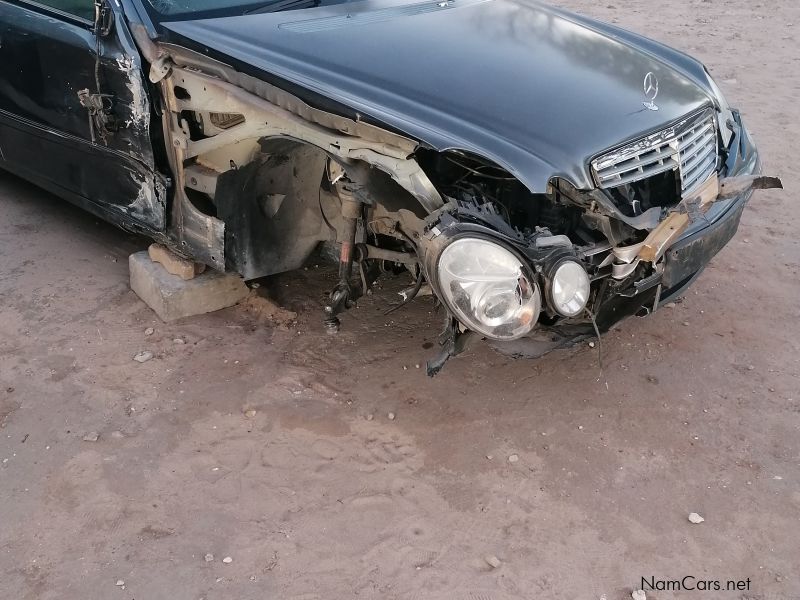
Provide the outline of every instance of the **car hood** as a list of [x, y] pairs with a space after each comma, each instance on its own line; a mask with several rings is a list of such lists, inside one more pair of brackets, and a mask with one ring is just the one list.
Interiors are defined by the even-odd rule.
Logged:
[[[701, 66], [681, 54], [630, 33], [539, 4], [509, 0], [459, 0], [413, 3], [390, 0], [364, 0], [332, 6], [234, 17], [162, 23], [169, 32], [225, 60], [242, 63], [312, 91], [395, 128], [437, 150], [460, 149], [488, 158], [509, 170], [535, 192], [544, 192], [551, 177], [563, 177], [583, 190], [593, 186], [588, 165], [594, 155], [659, 128], [712, 102], [708, 88], [703, 86]], [[645, 108], [644, 78], [651, 71], [658, 79], [657, 111]]]

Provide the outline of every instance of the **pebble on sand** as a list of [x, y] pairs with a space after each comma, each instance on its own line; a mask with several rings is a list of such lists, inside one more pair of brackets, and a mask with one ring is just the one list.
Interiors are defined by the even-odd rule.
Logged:
[[144, 331], [144, 335], [147, 336], [151, 336], [153, 335], [155, 331], [154, 328], [150, 327]]
[[389, 412], [388, 414], [388, 418], [391, 422], [392, 421], [396, 419], [396, 417], [395, 413], [391, 412]]
[[89, 432], [83, 437], [83, 441], [90, 442], [97, 442], [99, 438], [99, 434], [96, 432]]
[[115, 585], [118, 587], [123, 587], [125, 584], [124, 580], [118, 579]]
[[691, 513], [688, 518], [689, 521], [694, 524], [699, 524], [704, 522], [705, 520], [703, 517], [696, 513]]
[[207, 553], [204, 557], [205, 562], [213, 562], [214, 560], [214, 555], [210, 553]]
[[487, 564], [493, 569], [497, 569], [501, 566], [501, 562], [496, 556], [492, 555], [487, 555], [484, 559]]
[[152, 352], [147, 351], [143, 351], [138, 353], [134, 356], [133, 360], [140, 363], [145, 363], [153, 358]]
[[632, 592], [631, 596], [633, 600], [647, 600], [646, 593], [642, 590], [637, 590]]
[[233, 562], [233, 561], [232, 557], [228, 556], [224, 558], [223, 557], [222, 562], [225, 564], [229, 564]]
[[257, 411], [253, 409], [249, 409], [244, 412], [245, 417], [251, 419], [255, 417], [257, 413]]
[[508, 462], [514, 464], [512, 463], [516, 463], [519, 461], [519, 457], [517, 454], [513, 454], [508, 457]]

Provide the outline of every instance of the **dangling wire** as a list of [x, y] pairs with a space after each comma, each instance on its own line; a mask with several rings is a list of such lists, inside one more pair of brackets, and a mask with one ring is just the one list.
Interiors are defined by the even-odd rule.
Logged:
[[600, 377], [598, 380], [602, 378], [604, 369], [603, 364], [602, 341], [601, 336], [598, 325], [597, 325], [595, 316], [588, 307], [584, 310], [588, 315], [592, 323], [597, 338], [598, 356], [598, 360], [600, 372]]
[[418, 273], [414, 288], [412, 290], [406, 298], [399, 304], [393, 307], [384, 313], [385, 317], [395, 312], [401, 308], [407, 305], [417, 297], [421, 290], [424, 282], [423, 270], [418, 266]]

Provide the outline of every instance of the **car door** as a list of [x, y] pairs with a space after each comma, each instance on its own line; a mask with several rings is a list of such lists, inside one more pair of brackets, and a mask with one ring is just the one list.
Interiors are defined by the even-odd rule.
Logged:
[[[164, 179], [156, 173], [150, 132], [151, 109], [140, 56], [120, 12], [107, 22], [110, 26], [96, 35], [94, 31], [95, 0], [0, 0], [0, 166], [34, 182], [116, 223], [135, 229], [163, 231], [166, 225]], [[121, 11], [117, 3], [103, 4], [106, 11]]]

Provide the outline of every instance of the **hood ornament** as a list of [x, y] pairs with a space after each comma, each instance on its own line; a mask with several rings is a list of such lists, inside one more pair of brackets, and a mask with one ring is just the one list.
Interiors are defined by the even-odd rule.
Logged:
[[644, 94], [646, 99], [643, 103], [644, 107], [652, 111], [658, 111], [659, 107], [654, 103], [659, 93], [659, 80], [653, 72], [648, 72], [645, 77], [643, 85], [644, 87]]

